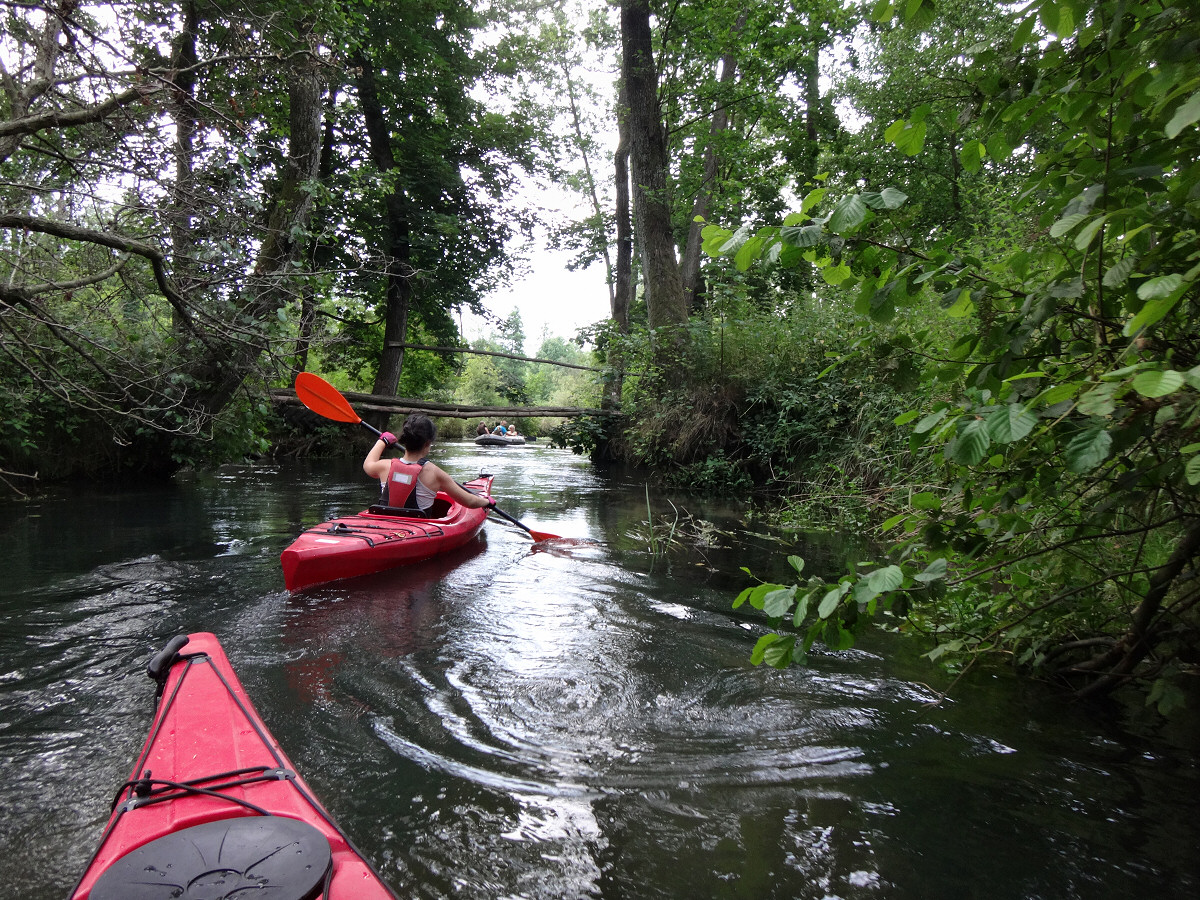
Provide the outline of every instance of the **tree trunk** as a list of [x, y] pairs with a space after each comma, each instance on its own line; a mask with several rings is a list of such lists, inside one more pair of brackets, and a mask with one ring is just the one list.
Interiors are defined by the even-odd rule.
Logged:
[[[670, 204], [667, 189], [667, 154], [657, 95], [657, 77], [652, 50], [649, 0], [625, 0], [621, 8], [622, 74], [627, 100], [634, 215], [642, 251], [642, 270], [650, 328], [655, 329], [686, 324], [688, 315], [672, 229]], [[677, 339], [670, 342], [678, 349]]]
[[[384, 262], [386, 301], [384, 342], [373, 390], [374, 395], [396, 395], [403, 364], [411, 298], [411, 231], [400, 186], [397, 182], [385, 199], [387, 242]], [[380, 172], [387, 172], [396, 168], [390, 128], [380, 101], [373, 62], [361, 51], [354, 54], [353, 61], [358, 70], [357, 85], [369, 142], [372, 161]], [[371, 424], [380, 429], [388, 427], [387, 414], [371, 415]]]
[[[315, 287], [311, 284], [306, 284], [301, 297], [301, 309], [295, 346], [295, 359], [293, 376], [307, 369], [308, 356], [315, 328], [316, 314]], [[328, 183], [332, 176], [336, 136], [334, 125], [338, 91], [337, 87], [331, 87], [327, 96], [323, 138], [318, 172], [321, 183]], [[316, 228], [311, 240], [307, 254], [315, 270], [322, 271], [335, 255], [327, 241], [323, 241], [320, 236], [322, 229]]]
[[306, 243], [305, 234], [312, 216], [314, 202], [309, 186], [318, 176], [322, 141], [322, 93], [321, 62], [312, 54], [297, 54], [289, 70], [289, 128], [288, 157], [279, 176], [279, 185], [272, 205], [264, 238], [239, 313], [241, 319], [248, 323], [243, 340], [229, 345], [222, 357], [208, 360], [208, 370], [199, 376], [205, 385], [200, 402], [204, 412], [215, 414], [225, 407], [267, 347], [267, 337], [258, 327], [273, 318], [279, 309], [295, 299], [294, 263], [302, 257]]
[[819, 63], [821, 45], [814, 36], [811, 53], [805, 57], [802, 75], [804, 83], [805, 107], [805, 130], [807, 143], [804, 161], [805, 166], [804, 173], [808, 178], [815, 176], [820, 145], [820, 130], [818, 120], [820, 110]]
[[[724, 99], [735, 78], [736, 70], [736, 57], [730, 50], [722, 57], [717, 106], [713, 112], [708, 141], [704, 148], [702, 181], [695, 195], [681, 270], [681, 274], [686, 306], [693, 311], [698, 310], [703, 298], [699, 276], [702, 259], [702, 223], [696, 222], [697, 218], [707, 220], [710, 214], [711, 200], [718, 176], [719, 158], [716, 145], [721, 135], [729, 129], [729, 118]], [[743, 12], [739, 17], [731, 37], [736, 41], [744, 27], [747, 13]]]
[[[633, 249], [632, 226], [630, 214], [628, 110], [624, 85], [622, 80], [619, 90], [617, 105], [618, 141], [614, 156], [616, 252], [616, 259], [613, 291], [611, 295], [611, 317], [620, 335], [628, 335], [630, 331], [629, 313], [633, 295], [633, 276], [632, 269]], [[612, 374], [606, 385], [601, 405], [606, 409], [616, 409], [620, 407], [623, 390], [623, 377], [625, 365], [623, 346], [609, 346], [606, 351], [608, 364]]]

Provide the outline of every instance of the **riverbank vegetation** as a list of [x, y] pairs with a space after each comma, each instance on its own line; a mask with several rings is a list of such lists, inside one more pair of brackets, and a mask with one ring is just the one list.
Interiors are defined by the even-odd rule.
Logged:
[[[869, 621], [928, 636], [931, 658], [960, 669], [996, 656], [1090, 696], [1133, 687], [1166, 713], [1194, 694], [1200, 655], [1200, 455], [1196, 313], [1200, 200], [1200, 19], [1194, 2], [1040, 0], [1012, 8], [981, 0], [823, 0], [793, 9], [712, 0], [686, 5], [627, 0], [612, 7], [335, 0], [302, 5], [71, 1], [5, 7], [3, 120], [0, 124], [0, 393], [7, 425], [0, 439], [0, 479], [19, 494], [35, 476], [168, 474], [181, 466], [318, 446], [308, 422], [288, 420], [267, 399], [303, 369], [321, 372], [340, 388], [466, 404], [602, 406], [612, 415], [527, 425], [578, 451], [643, 466], [661, 480], [699, 490], [765, 495], [760, 513], [793, 530], [827, 526], [872, 533], [883, 549], [877, 565], [814, 575], [793, 555], [791, 583], [754, 584], [740, 597], [767, 617], [755, 660], [780, 666], [803, 660], [814, 642], [845, 648]], [[529, 363], [519, 312], [469, 345], [457, 322], [515, 271], [517, 239], [536, 234], [605, 269], [612, 316], [575, 336], [544, 336]], [[586, 215], [552, 225], [517, 186], [541, 178], [578, 189]]]

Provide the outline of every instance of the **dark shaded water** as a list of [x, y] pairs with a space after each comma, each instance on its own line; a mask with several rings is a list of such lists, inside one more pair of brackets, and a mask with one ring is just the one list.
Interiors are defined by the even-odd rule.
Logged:
[[[527, 535], [500, 521], [489, 521], [482, 539], [449, 558], [291, 596], [283, 590], [277, 555], [304, 526], [367, 506], [372, 494], [357, 462], [234, 467], [162, 488], [117, 491], [9, 508], [3, 532], [7, 576], [0, 599], [0, 898], [64, 897], [85, 864], [149, 725], [152, 697], [142, 670], [151, 652], [180, 631], [215, 631], [264, 719], [340, 823], [402, 896], [508, 898], [1194, 897], [1200, 889], [1200, 789], [1193, 733], [1126, 712], [1119, 726], [1006, 677], [980, 675], [936, 710], [924, 706], [945, 679], [922, 662], [916, 644], [878, 634], [851, 652], [815, 656], [812, 668], [780, 672], [752, 667], [747, 658], [762, 625], [729, 605], [745, 581], [740, 565], [764, 572], [795, 551], [814, 567], [840, 565], [844, 542], [783, 548], [749, 537], [725, 547], [694, 547], [656, 561], [630, 533], [647, 514], [643, 484], [544, 447], [484, 451], [467, 444], [435, 449], [435, 459], [458, 477], [494, 470], [500, 506], [536, 528], [596, 542], [532, 553]], [[736, 524], [734, 511], [674, 496], [675, 507], [726, 528]], [[654, 497], [655, 513], [675, 517], [666, 497]]]

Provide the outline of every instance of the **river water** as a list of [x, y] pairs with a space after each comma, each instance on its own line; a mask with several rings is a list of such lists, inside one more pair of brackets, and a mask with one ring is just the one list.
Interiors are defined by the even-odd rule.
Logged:
[[[740, 510], [689, 497], [652, 494], [631, 474], [598, 472], [585, 460], [541, 446], [495, 449], [454, 443], [434, 450], [434, 459], [461, 479], [491, 470], [501, 507], [534, 528], [580, 539], [534, 550], [526, 533], [493, 519], [479, 540], [451, 557], [290, 595], [283, 589], [278, 554], [302, 528], [367, 505], [373, 493], [356, 460], [236, 466], [145, 489], [95, 490], [7, 508], [3, 536], [7, 574], [0, 605], [0, 898], [65, 897], [95, 848], [115, 788], [124, 780], [149, 726], [153, 699], [143, 668], [151, 654], [177, 632], [216, 632], [261, 715], [334, 816], [401, 896], [425, 898], [1103, 898], [1200, 896], [1200, 795], [1194, 719], [1164, 726], [1133, 708], [1105, 717], [1003, 673], [980, 673], [958, 685], [947, 704], [927, 705], [948, 680], [922, 660], [916, 641], [875, 633], [850, 652], [814, 654], [811, 667], [782, 672], [751, 666], [748, 657], [762, 626], [753, 611], [731, 610], [731, 600], [748, 581], [738, 567], [775, 576], [787, 552], [834, 571], [857, 552], [854, 541], [809, 539], [796, 547], [737, 532]], [[687, 535], [670, 553], [651, 553], [644, 526], [648, 504]]]

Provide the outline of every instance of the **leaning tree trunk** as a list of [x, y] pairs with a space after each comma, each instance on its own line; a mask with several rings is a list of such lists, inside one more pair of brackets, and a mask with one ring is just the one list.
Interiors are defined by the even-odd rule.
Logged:
[[[657, 75], [653, 57], [649, 0], [625, 0], [621, 8], [622, 74], [627, 97], [635, 224], [642, 249], [642, 269], [650, 328], [656, 329], [682, 325], [687, 322], [688, 314], [673, 234], [667, 184], [667, 154], [657, 95]], [[681, 335], [670, 341], [670, 349], [679, 350]]]
[[1161, 622], [1164, 602], [1177, 580], [1185, 571], [1193, 569], [1200, 558], [1200, 522], [1194, 520], [1188, 530], [1181, 536], [1170, 557], [1163, 566], [1156, 570], [1150, 580], [1148, 589], [1133, 613], [1127, 634], [1106, 652], [1084, 663], [1072, 667], [1071, 673], [1097, 676], [1077, 692], [1077, 696], [1086, 697], [1107, 694], [1126, 683], [1133, 677], [1138, 666], [1154, 649], [1161, 636]]

